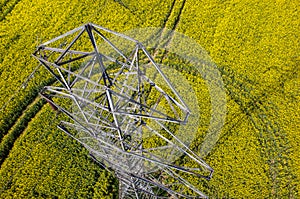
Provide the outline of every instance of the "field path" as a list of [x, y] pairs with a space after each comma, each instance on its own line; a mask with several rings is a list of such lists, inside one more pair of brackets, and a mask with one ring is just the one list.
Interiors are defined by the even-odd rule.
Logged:
[[28, 124], [35, 116], [41, 109], [45, 103], [46, 102], [42, 101], [39, 97], [36, 97], [31, 104], [29, 104], [25, 110], [24, 109], [23, 113], [18, 119], [1, 141], [0, 146], [0, 167], [11, 150], [16, 140], [22, 133], [27, 127]]
[[[230, 135], [232, 129], [242, 121], [245, 119], [249, 119], [253, 127], [253, 131], [257, 132], [261, 151], [260, 155], [263, 161], [268, 164], [269, 170], [264, 172], [268, 172], [272, 183], [270, 186], [269, 198], [296, 198], [296, 191], [297, 183], [293, 183], [296, 176], [290, 168], [292, 159], [289, 156], [292, 147], [291, 146], [285, 132], [280, 125], [280, 120], [278, 120], [278, 107], [270, 100], [270, 96], [275, 92], [274, 89], [259, 90], [259, 94], [251, 94], [257, 90], [257, 85], [240, 75], [235, 74], [233, 71], [221, 71], [224, 75], [224, 80], [226, 87], [230, 94], [232, 100], [239, 105], [243, 115], [238, 115], [234, 119], [226, 124], [226, 132], [219, 141]], [[282, 190], [290, 190], [287, 192], [282, 192]], [[287, 80], [290, 78], [282, 78]], [[283, 83], [281, 81], [277, 84]]]
[[[157, 34], [156, 33], [158, 39], [156, 40], [158, 41], [155, 46], [155, 49], [159, 46], [162, 50], [166, 48], [170, 43], [174, 35], [176, 29], [179, 23], [181, 14], [186, 2], [186, 0], [181, 1], [183, 2], [177, 1], [173, 1], [172, 5], [170, 9], [170, 10], [166, 16], [166, 19], [162, 27]], [[163, 54], [160, 58], [159, 63], [162, 63], [163, 60], [168, 53], [165, 49]], [[153, 55], [154, 59], [158, 55], [159, 51], [157, 49]]]

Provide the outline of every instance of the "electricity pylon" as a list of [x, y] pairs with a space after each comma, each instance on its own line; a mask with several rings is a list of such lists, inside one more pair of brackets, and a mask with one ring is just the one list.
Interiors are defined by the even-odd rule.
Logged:
[[[61, 122], [57, 127], [88, 149], [93, 159], [106, 168], [114, 172], [119, 181], [119, 198], [206, 198], [206, 196], [193, 185], [192, 181], [198, 178], [210, 179], [214, 170], [199, 157], [182, 141], [175, 135], [180, 125], [185, 125], [191, 113], [187, 105], [146, 49], [140, 42], [125, 35], [115, 32], [94, 24], [88, 23], [42, 44], [36, 50], [33, 55], [59, 82], [53, 86], [46, 86], [40, 93], [42, 97], [46, 99], [53, 108], [64, 113], [69, 118]], [[183, 159], [188, 159], [191, 166], [181, 166]], [[108, 36], [115, 36], [111, 41]]]

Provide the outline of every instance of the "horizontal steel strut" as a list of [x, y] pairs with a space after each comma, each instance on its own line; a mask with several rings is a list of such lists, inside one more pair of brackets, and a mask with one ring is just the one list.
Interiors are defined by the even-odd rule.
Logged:
[[[125, 35], [115, 32], [92, 23], [88, 23], [72, 30], [40, 45], [33, 55], [57, 80], [61, 84], [54, 86], [46, 86], [41, 92], [41, 96], [46, 99], [53, 108], [62, 112], [68, 116], [72, 122], [62, 121], [58, 128], [80, 143], [89, 150], [92, 158], [107, 169], [114, 172], [120, 183], [119, 198], [126, 198], [179, 198], [208, 198], [188, 180], [188, 176], [210, 179], [214, 170], [185, 145], [176, 135], [177, 126], [186, 124], [191, 112], [182, 98], [147, 50], [140, 42]], [[196, 167], [185, 167], [175, 164], [175, 160], [181, 157], [188, 158]], [[189, 189], [191, 194], [186, 194], [183, 189]], [[129, 48], [122, 49], [125, 45]], [[156, 145], [151, 144], [153, 141]]]

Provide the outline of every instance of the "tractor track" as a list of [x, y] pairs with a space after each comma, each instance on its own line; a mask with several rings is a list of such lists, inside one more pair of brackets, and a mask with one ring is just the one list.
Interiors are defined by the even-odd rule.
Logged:
[[[1, 5], [0, 6], [0, 22], [3, 21], [8, 14], [11, 13], [11, 12], [14, 8], [20, 1], [21, 0], [8, 1], [10, 0], [5, 0], [3, 4]], [[11, 4], [9, 3], [12, 2]]]
[[[11, 117], [11, 115], [15, 115], [16, 113], [14, 112], [10, 113], [4, 120], [7, 118], [13, 118], [13, 119], [10, 124], [5, 130], [6, 133], [3, 132], [3, 136], [0, 141], [0, 167], [7, 157], [8, 157], [9, 153], [13, 147], [15, 142], [24, 131], [27, 127], [27, 125], [36, 115], [42, 108], [46, 101], [42, 101], [39, 96], [37, 91], [37, 93], [34, 97], [29, 100], [26, 101], [28, 102], [24, 105], [25, 107], [21, 112], [17, 114], [17, 117]], [[42, 85], [52, 85], [55, 81], [54, 79], [50, 78], [49, 80], [41, 84]]]
[[[170, 10], [166, 17], [166, 19], [163, 24], [162, 29], [159, 30], [157, 42], [154, 48], [155, 50], [159, 44], [159, 48], [163, 50], [163, 53], [160, 58], [158, 62], [161, 63], [163, 63], [162, 62], [168, 53], [168, 52], [169, 51], [165, 50], [169, 45], [175, 33], [175, 31], [179, 23], [182, 12], [182, 11], [184, 8], [186, 1], [187, 0], [183, 0], [179, 6], [178, 10], [174, 8], [176, 7], [177, 8], [174, 1], [173, 2]], [[153, 57], [156, 58], [159, 51], [156, 50], [154, 53]], [[179, 13], [172, 18], [171, 17], [173, 12], [177, 12]], [[167, 24], [170, 23], [170, 25]]]
[[153, 48], [155, 49], [155, 52], [153, 57], [155, 58], [155, 54], [157, 50], [157, 48], [162, 38], [163, 31], [166, 27], [167, 22], [168, 22], [171, 15], [174, 9], [174, 8], [176, 1], [177, 0], [173, 0], [173, 1], [169, 9], [169, 10], [165, 16], [165, 19], [164, 17], [163, 22], [161, 28], [149, 37], [145, 42], [146, 43], [148, 43], [150, 41], [156, 41], [156, 42]]
[[[22, 111], [17, 112], [13, 112], [7, 115], [7, 117], [3, 119], [5, 126], [1, 129], [0, 140], [0, 167], [5, 160], [12, 148], [14, 143], [23, 132], [26, 128], [29, 121], [35, 117], [37, 113], [41, 110], [45, 102], [44, 101], [42, 107], [40, 102], [38, 102], [39, 98], [38, 92], [32, 91], [36, 88], [34, 88], [27, 93], [36, 93], [30, 100], [26, 100], [26, 104], [22, 105], [23, 108]], [[127, 9], [134, 14], [132, 10], [123, 3], [119, 3], [121, 1], [113, 0], [114, 2], [118, 3], [122, 6]], [[51, 85], [56, 81], [52, 78], [45, 83], [42, 83], [42, 85]], [[10, 1], [8, 0], [4, 0], [4, 4], [0, 5], [1, 9], [8, 5]], [[10, 6], [10, 12], [14, 7], [20, 0], [15, 0], [13, 5]], [[17, 91], [17, 95], [12, 98], [18, 98], [18, 93], [19, 95], [21, 90]], [[2, 18], [2, 15], [0, 15], [0, 22], [4, 19], [6, 15]], [[2, 111], [1, 112], [6, 110], [6, 106]], [[36, 89], [39, 90], [41, 89]]]
[[[291, 147], [285, 131], [280, 126], [280, 121], [278, 121], [278, 117], [277, 107], [268, 100], [271, 95], [275, 92], [274, 89], [265, 89], [272, 92], [260, 91], [259, 95], [253, 95], [248, 91], [257, 87], [257, 84], [254, 88], [253, 82], [241, 77], [239, 74], [237, 79], [233, 72], [228, 73], [221, 71], [223, 74], [226, 90], [230, 91], [230, 96], [238, 105], [242, 112], [238, 121], [236, 123], [234, 119], [224, 125], [226, 126], [230, 126], [226, 133], [222, 135], [218, 142], [220, 145], [233, 131], [235, 126], [245, 118], [249, 119], [254, 129], [259, 132], [258, 139], [260, 145], [262, 162], [266, 162], [269, 166], [269, 175], [272, 183], [270, 189], [269, 198], [282, 198], [286, 197], [293, 198], [297, 198], [296, 185], [292, 183], [292, 179], [296, 179], [296, 175], [290, 170], [289, 166], [292, 160], [288, 155], [291, 151]], [[289, 187], [290, 193], [283, 193], [279, 191], [284, 187]], [[242, 98], [250, 99], [246, 104]], [[289, 79], [284, 77], [285, 81]], [[235, 118], [239, 118], [238, 114]]]
[[[179, 6], [179, 10], [178, 8], [177, 10], [178, 6], [176, 3], [176, 0], [174, 0], [170, 8], [168, 13], [167, 13], [161, 28], [144, 43], [146, 43], [151, 40], [155, 41], [153, 57], [155, 61], [159, 64], [162, 64], [163, 61], [168, 54], [168, 52], [166, 49], [169, 45], [175, 33], [175, 31], [179, 23], [181, 14], [187, 0], [183, 0]], [[172, 18], [172, 14], [177, 12], [179, 13]], [[154, 75], [154, 79], [156, 78], [157, 72]], [[162, 55], [157, 55], [162, 51]]]
[[45, 102], [41, 100], [38, 97], [34, 99], [32, 103], [28, 105], [26, 109], [23, 112], [23, 113], [18, 119], [8, 132], [3, 138], [0, 144], [0, 168], [4, 161], [8, 156], [8, 155], [12, 148], [16, 140], [23, 132], [27, 127], [28, 123], [32, 120], [41, 109], [45, 103]]
[[[230, 91], [232, 95], [232, 99], [237, 103], [244, 115], [238, 114], [230, 121], [224, 125], [230, 126], [228, 131], [219, 139], [220, 143], [233, 132], [234, 128], [245, 118], [250, 119], [254, 129], [260, 132], [259, 137], [260, 146], [262, 147], [261, 156], [268, 159], [268, 163], [270, 167], [270, 177], [272, 181], [272, 185], [269, 197], [281, 198], [287, 196], [283, 195], [280, 195], [280, 186], [289, 186], [290, 179], [296, 179], [289, 169], [289, 163], [291, 160], [288, 156], [290, 145], [285, 132], [279, 127], [275, 117], [277, 112], [275, 107], [271, 108], [272, 115], [269, 114], [269, 104], [265, 101], [269, 98], [262, 93], [258, 96], [252, 96], [244, 86], [247, 84], [247, 88], [253, 86], [252, 82], [244, 79], [237, 81], [236, 77], [240, 78], [242, 75], [237, 75], [227, 74], [223, 72], [225, 79], [226, 90]], [[163, 22], [161, 30], [155, 34], [159, 41], [156, 46], [157, 47], [161, 41], [163, 43], [163, 48], [169, 45], [174, 35], [173, 31], [171, 33], [164, 35], [164, 30], [170, 20], [172, 12], [174, 12], [176, 1], [174, 0]], [[25, 120], [27, 112], [31, 112], [31, 107], [37, 104], [38, 94], [37, 96], [31, 100], [15, 122], [9, 127], [9, 131], [13, 132], [21, 122], [17, 120]], [[176, 16], [174, 21], [171, 26], [171, 31], [176, 29], [180, 21], [180, 17], [186, 1], [186, 0], [181, 3], [179, 14]], [[250, 101], [246, 104], [241, 98], [239, 92], [233, 90], [240, 90], [245, 97], [249, 97]], [[279, 179], [278, 181], [279, 176], [284, 176], [284, 179], [288, 179], [285, 184], [281, 185]], [[4, 17], [0, 16], [0, 20], [1, 22], [20, 0], [17, 0], [8, 13], [6, 13]], [[159, 61], [162, 62], [169, 52], [164, 51]], [[9, 142], [12, 147], [14, 142], [19, 137], [17, 136], [14, 140]], [[5, 136], [1, 141], [0, 146], [4, 143]], [[4, 160], [5, 159], [0, 159], [0, 167]], [[130, 8], [123, 6], [131, 12]], [[289, 195], [290, 198], [298, 196]], [[18, 131], [19, 135], [24, 131]], [[294, 187], [290, 187], [290, 190], [294, 190]], [[157, 54], [155, 50], [154, 59]], [[37, 112], [31, 117], [34, 118]], [[235, 118], [240, 118], [237, 122]], [[266, 94], [272, 94], [270, 91]], [[117, 4], [118, 0], [114, 0]], [[278, 146], [282, 146], [279, 149]], [[5, 135], [8, 136], [9, 133]], [[8, 153], [6, 155], [7, 158]]]
[[[181, 15], [185, 5], [186, 1], [187, 0], [183, 0], [183, 1], [179, 9], [179, 13], [178, 14], [175, 18], [175, 20], [171, 28], [172, 31], [168, 31], [165, 37], [162, 36], [164, 35], [161, 35], [161, 39], [164, 40], [164, 38], [166, 38], [165, 44], [164, 42], [162, 46], [164, 49], [169, 46], [170, 42], [171, 42], [179, 23]], [[168, 51], [164, 50], [164, 51], [160, 59], [160, 64], [164, 60], [168, 53]], [[154, 56], [155, 58], [155, 55]]]

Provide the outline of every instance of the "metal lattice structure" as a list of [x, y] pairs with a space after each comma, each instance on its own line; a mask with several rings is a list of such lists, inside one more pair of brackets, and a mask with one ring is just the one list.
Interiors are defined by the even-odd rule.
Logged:
[[[88, 149], [93, 159], [112, 171], [119, 180], [119, 198], [207, 198], [204, 194], [195, 187], [195, 179], [200, 178], [210, 179], [213, 172], [212, 168], [186, 146], [175, 134], [179, 127], [187, 122], [191, 112], [179, 94], [143, 45], [138, 41], [126, 36], [94, 24], [88, 23], [40, 45], [33, 55], [59, 82], [56, 86], [47, 86], [41, 91], [41, 95], [49, 102], [51, 106], [67, 115], [69, 119], [61, 122], [57, 127], [79, 142]], [[181, 159], [189, 159], [190, 166], [180, 166]], [[110, 40], [108, 36], [114, 36], [115, 41]]]

